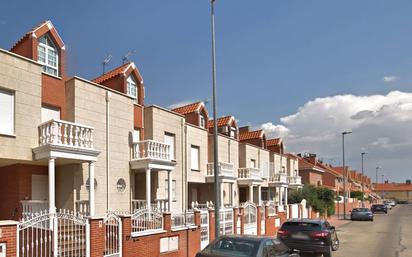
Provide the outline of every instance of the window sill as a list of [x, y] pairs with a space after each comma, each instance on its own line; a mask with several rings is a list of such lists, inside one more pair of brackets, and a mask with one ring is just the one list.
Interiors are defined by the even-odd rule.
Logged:
[[43, 74], [56, 79], [62, 80], [62, 77], [61, 77], [47, 73], [47, 72], [42, 71], [42, 75]]
[[192, 172], [200, 172], [200, 169], [191, 169]]
[[0, 131], [0, 136], [9, 137], [16, 138], [16, 134], [12, 134], [2, 133]]

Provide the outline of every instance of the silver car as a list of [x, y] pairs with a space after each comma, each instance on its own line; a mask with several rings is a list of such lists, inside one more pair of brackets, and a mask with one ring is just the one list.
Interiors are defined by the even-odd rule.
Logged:
[[351, 220], [358, 220], [373, 221], [374, 217], [374, 216], [370, 209], [366, 208], [354, 208], [351, 213]]

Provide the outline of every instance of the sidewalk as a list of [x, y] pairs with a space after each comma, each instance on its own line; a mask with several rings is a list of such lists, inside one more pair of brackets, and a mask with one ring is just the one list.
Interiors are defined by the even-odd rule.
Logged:
[[339, 219], [337, 215], [334, 215], [332, 216], [327, 219], [328, 221], [331, 225], [336, 227], [337, 228], [338, 228], [352, 221], [350, 219], [344, 220], [342, 216]]

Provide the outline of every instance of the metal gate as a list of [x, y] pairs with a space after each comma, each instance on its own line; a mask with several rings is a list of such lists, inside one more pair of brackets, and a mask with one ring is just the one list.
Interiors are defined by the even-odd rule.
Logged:
[[103, 221], [105, 229], [105, 249], [104, 256], [107, 257], [121, 257], [122, 255], [122, 223], [120, 217], [118, 216], [113, 212], [109, 211]]
[[220, 230], [219, 234], [222, 235], [228, 235], [233, 234], [233, 226], [234, 222], [233, 218], [233, 209], [231, 208], [227, 208], [223, 209], [220, 209]]
[[87, 219], [72, 212], [64, 210], [61, 210], [55, 213], [50, 213], [46, 210], [32, 215], [27, 219], [20, 222], [17, 227], [17, 257], [55, 257], [59, 256], [70, 257], [90, 257], [90, 239], [89, 224]]
[[256, 205], [252, 202], [248, 201], [249, 202], [245, 202], [242, 206], [244, 210], [244, 214], [243, 216], [244, 222], [244, 234], [249, 235], [257, 235], [257, 209]]
[[204, 249], [209, 243], [209, 214], [207, 210], [202, 210], [200, 213], [201, 227], [200, 225], [201, 231], [201, 249]]

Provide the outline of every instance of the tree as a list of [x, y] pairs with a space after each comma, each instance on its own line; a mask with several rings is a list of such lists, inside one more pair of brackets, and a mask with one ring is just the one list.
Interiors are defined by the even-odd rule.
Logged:
[[304, 199], [306, 199], [308, 205], [312, 207], [316, 211], [323, 215], [324, 215], [326, 210], [328, 215], [334, 214], [335, 210], [335, 201], [336, 195], [334, 191], [330, 189], [322, 187], [315, 187], [311, 185], [304, 185], [302, 189], [292, 190], [289, 194], [288, 199], [288, 203], [292, 204], [295, 203], [300, 203]]

